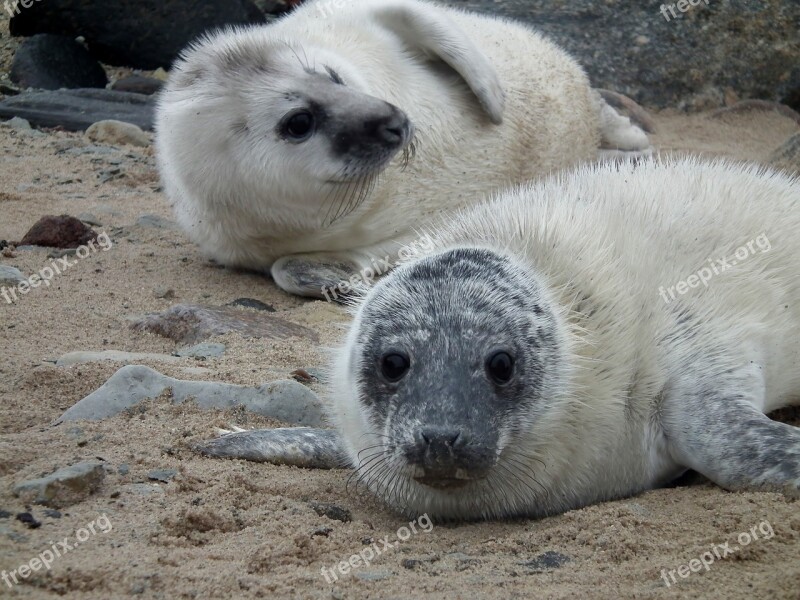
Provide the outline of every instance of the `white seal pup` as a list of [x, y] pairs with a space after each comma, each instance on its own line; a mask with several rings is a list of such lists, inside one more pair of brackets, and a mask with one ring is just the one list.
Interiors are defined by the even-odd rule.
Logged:
[[434, 234], [435, 248], [426, 256], [401, 265], [371, 289], [358, 306], [347, 340], [335, 357], [331, 414], [340, 438], [328, 431], [279, 429], [234, 433], [210, 442], [204, 450], [216, 456], [242, 456], [246, 447], [253, 459], [281, 462], [294, 437], [307, 445], [294, 450], [330, 467], [345, 460], [368, 487], [399, 511], [456, 519], [548, 515], [662, 486], [692, 468], [727, 489], [767, 489], [800, 495], [800, 429], [768, 419], [765, 413], [800, 401], [800, 179], [753, 166], [682, 159], [591, 166], [504, 194], [494, 202], [466, 211]]
[[271, 25], [213, 33], [189, 47], [175, 65], [158, 104], [156, 120], [158, 162], [166, 192], [181, 226], [205, 253], [223, 264], [257, 270], [269, 270], [280, 287], [295, 294], [322, 297], [326, 288], [375, 265], [381, 258], [393, 264], [397, 248], [414, 238], [414, 230], [441, 213], [478, 200], [492, 191], [597, 157], [599, 152], [648, 151], [650, 142], [644, 132], [616, 112], [593, 90], [582, 68], [562, 50], [532, 30], [506, 20], [462, 12], [414, 0], [311, 1]]

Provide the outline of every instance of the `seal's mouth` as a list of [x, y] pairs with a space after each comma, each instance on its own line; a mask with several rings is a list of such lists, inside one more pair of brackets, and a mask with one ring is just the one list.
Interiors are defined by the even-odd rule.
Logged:
[[472, 479], [452, 478], [430, 477], [418, 477], [414, 480], [423, 485], [437, 489], [445, 490], [462, 488], [468, 484]]

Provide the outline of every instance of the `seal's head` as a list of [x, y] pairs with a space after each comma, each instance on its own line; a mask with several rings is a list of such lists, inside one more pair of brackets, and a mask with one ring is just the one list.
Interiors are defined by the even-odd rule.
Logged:
[[368, 193], [375, 177], [401, 151], [409, 146], [415, 130], [404, 112], [373, 94], [356, 68], [334, 51], [298, 41], [285, 41], [264, 27], [214, 33], [186, 50], [175, 66], [168, 85], [160, 99], [158, 130], [159, 150], [168, 171], [172, 160], [184, 185], [197, 190], [196, 198], [206, 198], [222, 206], [250, 204], [255, 216], [268, 215], [272, 220], [311, 223], [340, 216], [356, 207]]
[[424, 513], [445, 518], [482, 518], [535, 512], [536, 496], [546, 494], [541, 459], [559, 416], [566, 347], [564, 329], [545, 289], [528, 267], [493, 251], [480, 248], [451, 249], [399, 267], [369, 292], [358, 311], [345, 348], [336, 365], [334, 418], [358, 470], [358, 478], [397, 509], [411, 513]]

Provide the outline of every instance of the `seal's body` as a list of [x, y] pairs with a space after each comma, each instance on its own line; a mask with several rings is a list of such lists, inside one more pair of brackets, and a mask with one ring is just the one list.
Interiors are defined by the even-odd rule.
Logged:
[[486, 193], [597, 157], [600, 146], [635, 151], [649, 149], [646, 134], [613, 111], [590, 87], [583, 70], [560, 49], [530, 29], [505, 20], [451, 10], [413, 0], [357, 0], [331, 10], [331, 1], [309, 2], [273, 25], [215, 33], [187, 50], [175, 66], [157, 112], [157, 148], [161, 175], [180, 224], [208, 255], [225, 264], [259, 270], [269, 268], [280, 287], [299, 295], [322, 296], [322, 288], [372, 265], [375, 258], [394, 257], [397, 249], [414, 237], [414, 230], [437, 216], [481, 199]]
[[[800, 400], [800, 181], [783, 174], [721, 162], [684, 160], [589, 167], [505, 194], [495, 201], [467, 211], [435, 232], [433, 251], [398, 267], [365, 295], [334, 369], [332, 418], [341, 436], [338, 447], [328, 439], [314, 451], [346, 455], [363, 482], [399, 510], [451, 519], [547, 515], [660, 486], [692, 468], [727, 489], [768, 489], [800, 494], [800, 429], [768, 419], [765, 413]], [[215, 455], [238, 455], [224, 449], [274, 435], [267, 431], [238, 433], [212, 442]]]

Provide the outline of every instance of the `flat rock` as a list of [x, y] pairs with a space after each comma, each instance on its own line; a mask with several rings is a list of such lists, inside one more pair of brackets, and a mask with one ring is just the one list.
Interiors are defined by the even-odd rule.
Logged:
[[150, 214], [144, 214], [137, 217], [136, 225], [142, 227], [161, 229], [178, 229], [177, 223], [171, 220], [158, 215]]
[[139, 127], [131, 123], [127, 123], [116, 120], [111, 119], [99, 121], [94, 123], [86, 130], [85, 135], [88, 140], [102, 144], [123, 144], [144, 147], [150, 146], [150, 137]]
[[178, 304], [161, 313], [151, 314], [135, 319], [130, 326], [137, 331], [154, 333], [171, 339], [183, 345], [191, 345], [211, 337], [235, 331], [245, 337], [277, 339], [287, 339], [293, 337], [305, 337], [318, 342], [318, 334], [309, 328], [289, 322], [264, 311], [255, 311], [243, 310], [228, 306], [214, 307], [186, 304]]
[[789, 138], [777, 149], [772, 154], [767, 161], [771, 167], [779, 170], [783, 170], [791, 174], [800, 174], [800, 133], [796, 133]]
[[15, 486], [13, 491], [16, 496], [22, 498], [24, 502], [33, 502], [56, 508], [64, 507], [81, 501], [97, 490], [105, 477], [105, 469], [103, 463], [95, 461], [87, 461], [61, 469], [43, 478], [26, 481]]
[[148, 472], [148, 479], [162, 482], [167, 483], [173, 479], [177, 475], [177, 471], [173, 469], [156, 469]]
[[191, 397], [197, 406], [204, 409], [226, 409], [242, 405], [249, 411], [290, 424], [314, 427], [322, 426], [325, 422], [320, 401], [316, 395], [301, 384], [294, 381], [282, 380], [252, 387], [214, 382], [176, 380], [143, 365], [130, 365], [121, 368], [102, 386], [67, 410], [54, 424], [70, 421], [85, 420], [99, 420], [111, 417], [147, 399], [158, 397], [167, 389], [172, 389], [172, 402], [179, 405]]
[[76, 248], [87, 243], [91, 240], [96, 239], [98, 234], [80, 220], [68, 215], [52, 216], [47, 214], [34, 224], [19, 243], [19, 246], [28, 245], [50, 247], [63, 249]]
[[112, 361], [128, 363], [139, 363], [143, 361], [172, 362], [181, 362], [181, 358], [171, 355], [152, 353], [140, 353], [110, 350], [96, 352], [90, 351], [78, 351], [65, 354], [56, 361], [56, 366], [68, 366], [86, 363], [106, 361]]
[[26, 119], [32, 124], [39, 127], [60, 127], [69, 131], [83, 131], [96, 122], [111, 119], [134, 124], [145, 130], [152, 130], [155, 102], [152, 96], [101, 89], [83, 89], [26, 92], [0, 101], [0, 118], [9, 119], [16, 116]]
[[28, 36], [38, 33], [50, 33], [84, 37], [92, 56], [107, 64], [149, 69], [169, 67], [182, 49], [205, 31], [226, 26], [264, 22], [264, 17], [250, 0], [194, 0], [189, 4], [184, 0], [118, 0], [111, 2], [76, 0], [46, 0], [35, 2], [11, 18], [9, 29], [13, 36]]
[[536, 573], [548, 570], [558, 569], [571, 561], [570, 557], [555, 551], [547, 551], [528, 561], [518, 563]]
[[22, 282], [27, 280], [23, 273], [18, 269], [14, 267], [0, 265], [0, 285], [7, 285], [14, 286]]
[[158, 79], [134, 74], [119, 80], [112, 84], [111, 89], [115, 91], [128, 92], [149, 95], [157, 93], [163, 86], [163, 82]]
[[107, 78], [104, 70], [97, 60], [91, 57], [88, 51], [72, 37], [52, 34], [39, 34], [23, 41], [15, 53], [10, 70], [10, 80], [24, 88], [34, 88], [48, 90], [56, 90], [62, 88], [104, 88], [107, 83]]

